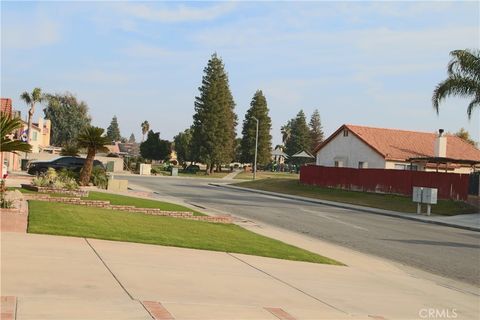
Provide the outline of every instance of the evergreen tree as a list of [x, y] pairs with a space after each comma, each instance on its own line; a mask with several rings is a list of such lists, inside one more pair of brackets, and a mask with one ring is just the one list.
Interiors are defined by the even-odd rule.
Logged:
[[267, 112], [269, 112], [266, 99], [261, 90], [257, 90], [251, 102], [250, 107], [247, 111], [243, 125], [241, 145], [241, 163], [253, 163], [255, 155], [256, 133], [256, 128], [257, 122], [254, 118], [258, 119], [258, 140], [257, 163], [261, 164], [265, 164], [269, 163], [271, 159], [272, 137], [270, 134], [271, 126], [271, 120]]
[[192, 161], [191, 143], [192, 137], [192, 131], [191, 129], [187, 129], [183, 132], [181, 132], [174, 137], [174, 143], [175, 149], [179, 162], [183, 164], [187, 161]]
[[455, 133], [455, 137], [456, 136], [462, 139], [466, 142], [472, 145], [476, 146], [475, 140], [471, 139], [469, 132], [462, 127], [460, 130]]
[[132, 132], [128, 140], [129, 143], [135, 143], [136, 141], [135, 136]]
[[106, 134], [107, 138], [111, 141], [120, 141], [122, 137], [121, 136], [119, 127], [118, 123], [117, 118], [118, 117], [114, 116], [108, 128], [107, 127], [107, 132]]
[[[286, 153], [291, 156], [298, 152], [303, 151], [309, 151], [311, 146], [311, 140], [310, 131], [307, 125], [306, 121], [306, 117], [302, 109], [292, 121], [291, 119], [291, 134], [289, 138], [286, 143]], [[294, 158], [290, 158], [292, 162], [299, 162]]]
[[144, 142], [140, 144], [140, 153], [143, 158], [150, 160], [169, 160], [171, 153], [171, 144], [169, 141], [160, 139], [160, 133], [158, 132], [154, 133], [151, 129], [148, 133], [147, 138]]
[[224, 69], [223, 61], [215, 54], [213, 54], [204, 70], [202, 85], [199, 89], [200, 93], [195, 99], [195, 110], [193, 126], [192, 141], [193, 153], [195, 156], [195, 161], [201, 161], [207, 165], [207, 173], [213, 171], [214, 166], [218, 166], [223, 163], [227, 163], [231, 162], [235, 155], [235, 139], [236, 137], [235, 128], [237, 124], [237, 117], [234, 111], [235, 104], [229, 87], [228, 76]]
[[46, 94], [47, 107], [44, 110], [45, 118], [51, 120], [51, 145], [56, 146], [64, 146], [73, 143], [82, 132], [90, 126], [91, 118], [88, 113], [88, 107], [86, 103], [82, 101], [78, 101], [76, 97], [72, 94], [68, 92], [64, 94]]
[[322, 128], [320, 115], [318, 109], [316, 109], [313, 113], [312, 115], [309, 123], [311, 140], [312, 143], [310, 149], [311, 153], [324, 139], [324, 133]]

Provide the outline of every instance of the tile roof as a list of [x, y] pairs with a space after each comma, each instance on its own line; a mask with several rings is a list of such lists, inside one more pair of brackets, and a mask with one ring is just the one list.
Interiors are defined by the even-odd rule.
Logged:
[[8, 98], [1, 98], [1, 102], [0, 109], [1, 113], [5, 113], [10, 114], [12, 113], [12, 100]]
[[[398, 160], [403, 161], [409, 158], [418, 157], [434, 157], [434, 144], [437, 134], [433, 133], [393, 129], [369, 127], [353, 125], [343, 125], [325, 141], [316, 148], [315, 153], [326, 145], [332, 139], [346, 128], [387, 160]], [[453, 135], [446, 134], [447, 139], [446, 156], [448, 158], [460, 160], [471, 160], [480, 161], [480, 150], [474, 146]]]

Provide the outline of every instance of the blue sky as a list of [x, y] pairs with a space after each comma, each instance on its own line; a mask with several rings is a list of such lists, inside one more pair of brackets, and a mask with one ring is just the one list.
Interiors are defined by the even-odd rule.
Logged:
[[[139, 141], [141, 136], [140, 123], [147, 119], [154, 131], [160, 131], [163, 138], [168, 139], [191, 125], [195, 97], [198, 93], [204, 67], [214, 51], [224, 60], [239, 119], [238, 133], [254, 92], [260, 88], [266, 95], [272, 120], [274, 144], [281, 143], [280, 128], [302, 108], [309, 117], [315, 108], [319, 108], [325, 132], [329, 134], [345, 123], [423, 131], [434, 131], [440, 128], [453, 132], [464, 126], [478, 141], [480, 133], [480, 111], [476, 110], [470, 121], [466, 117], [467, 99], [452, 98], [443, 103], [438, 117], [432, 109], [431, 96], [435, 85], [446, 77], [446, 67], [451, 49], [479, 48], [479, 2], [134, 2], [15, 2], [1, 1], [1, 96], [13, 98], [14, 107], [26, 115], [27, 106], [18, 98], [23, 91], [39, 87], [48, 92], [71, 92], [88, 104], [95, 125], [107, 128], [113, 115], [117, 115], [122, 135], [127, 137], [133, 132]], [[44, 114], [39, 107], [34, 118]]]

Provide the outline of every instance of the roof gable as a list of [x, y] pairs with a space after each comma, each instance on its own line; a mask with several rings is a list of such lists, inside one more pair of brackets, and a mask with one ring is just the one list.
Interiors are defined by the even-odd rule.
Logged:
[[[379, 128], [351, 125], [343, 125], [326, 140], [315, 149], [315, 154], [327, 144], [336, 136], [345, 129], [349, 129], [348, 130], [387, 160], [395, 160], [404, 161], [409, 158], [418, 157], [434, 157], [434, 146], [436, 135], [435, 133]], [[458, 137], [451, 135], [446, 135], [447, 139], [447, 152], [446, 157], [460, 160], [460, 159], [480, 161], [480, 150]]]

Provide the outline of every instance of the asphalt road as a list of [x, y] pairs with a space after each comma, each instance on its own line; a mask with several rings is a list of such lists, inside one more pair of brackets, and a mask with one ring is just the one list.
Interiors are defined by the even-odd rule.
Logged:
[[149, 188], [161, 194], [181, 198], [190, 203], [220, 210], [307, 235], [370, 254], [391, 260], [438, 275], [480, 286], [480, 233], [476, 232], [367, 213], [293, 200], [211, 186], [209, 182], [221, 182], [218, 180], [145, 177], [128, 176], [124, 178], [137, 185]]

